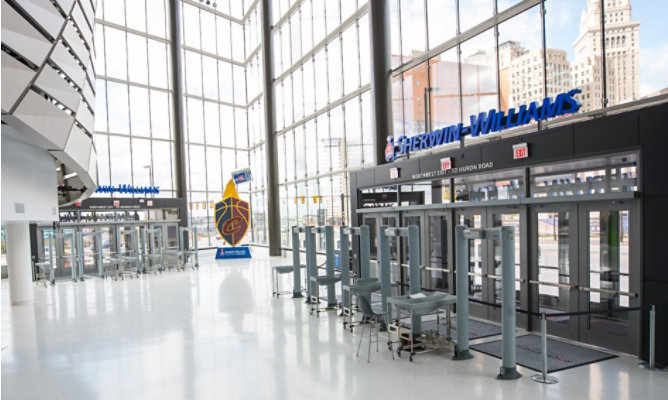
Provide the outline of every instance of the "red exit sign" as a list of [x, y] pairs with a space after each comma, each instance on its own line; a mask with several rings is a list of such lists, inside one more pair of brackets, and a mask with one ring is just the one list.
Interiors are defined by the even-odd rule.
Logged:
[[390, 169], [390, 179], [398, 179], [400, 175], [400, 173], [399, 168], [395, 167]]
[[441, 165], [441, 171], [446, 171], [452, 169], [452, 162], [450, 157], [448, 157], [440, 159]]
[[514, 145], [513, 146], [513, 158], [516, 159], [520, 159], [527, 158], [529, 155], [528, 148], [528, 144], [526, 143], [522, 143]]

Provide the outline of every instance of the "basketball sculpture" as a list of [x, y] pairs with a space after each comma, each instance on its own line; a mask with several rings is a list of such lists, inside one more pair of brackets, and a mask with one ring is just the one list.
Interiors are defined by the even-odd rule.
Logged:
[[233, 247], [241, 241], [245, 235], [250, 225], [250, 210], [249, 203], [240, 199], [236, 189], [234, 181], [230, 180], [227, 184], [222, 200], [216, 203], [215, 216], [217, 230], [223, 239]]

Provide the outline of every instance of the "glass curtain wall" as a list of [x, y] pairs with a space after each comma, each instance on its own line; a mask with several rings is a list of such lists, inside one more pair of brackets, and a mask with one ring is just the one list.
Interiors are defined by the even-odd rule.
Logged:
[[290, 225], [335, 225], [348, 224], [349, 200], [347, 171], [373, 163], [373, 142], [370, 121], [370, 56], [368, 7], [365, 0], [305, 0], [301, 1], [273, 1], [273, 30], [276, 106], [276, 136], [278, 152], [281, 229], [281, 246], [291, 247]]
[[[262, 107], [262, 76], [260, 44], [260, 3], [247, 0], [217, 1], [216, 8], [191, 0], [181, 0], [183, 70], [179, 73], [183, 80], [184, 136], [186, 151], [187, 201], [190, 212], [189, 225], [198, 227], [200, 247], [223, 245], [214, 225], [214, 203], [221, 199], [226, 184], [234, 170], [251, 167], [254, 181], [237, 186], [240, 196], [251, 204], [253, 223], [246, 240], [256, 243], [267, 243], [264, 221], [264, 117]], [[160, 186], [160, 197], [175, 197], [174, 152], [169, 24], [168, 0], [100, 0], [96, 18], [96, 65], [98, 93], [95, 143], [99, 153], [99, 173], [101, 185], [131, 184], [135, 186]], [[134, 195], [114, 193], [114, 198]]]
[[[661, 11], [668, 12], [668, 5], [646, 0], [478, 0], [472, 1], [438, 0], [392, 0], [391, 4], [394, 135], [413, 135], [461, 122], [468, 126], [470, 116], [493, 109], [505, 111], [577, 88], [583, 91], [577, 97], [582, 104], [581, 112], [593, 111], [668, 93], [668, 79], [660, 70], [668, 45], [665, 35], [661, 35]], [[499, 22], [489, 28], [495, 15]]]
[[[96, 103], [95, 134], [94, 139], [98, 157], [98, 169], [99, 185], [159, 186], [160, 191], [155, 197], [174, 197], [174, 184], [172, 106], [172, 92], [170, 76], [168, 13], [166, 0], [134, 0], [130, 1], [100, 0], [96, 11], [95, 37]], [[115, 197], [145, 196], [115, 193]], [[94, 196], [111, 196], [95, 194]]]

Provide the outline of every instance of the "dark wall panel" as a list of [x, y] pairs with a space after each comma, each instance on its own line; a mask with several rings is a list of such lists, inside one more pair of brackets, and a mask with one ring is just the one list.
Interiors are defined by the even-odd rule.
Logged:
[[660, 195], [668, 195], [668, 179], [666, 175], [667, 170], [666, 165], [666, 158], [668, 154], [668, 105], [641, 110], [639, 114], [640, 142], [642, 146], [641, 163], [641, 183], [640, 190], [645, 196]]
[[638, 145], [638, 112], [631, 112], [595, 119], [574, 125], [574, 147], [576, 154], [597, 153], [608, 151], [614, 151], [618, 149]]
[[574, 148], [573, 127], [560, 128], [552, 129], [547, 132], [537, 134], [529, 140], [529, 152], [530, 156], [529, 160], [533, 159], [544, 160], [552, 160], [559, 159], [571, 156], [574, 152]]
[[668, 259], [665, 252], [666, 238], [666, 227], [668, 227], [668, 196], [643, 197], [643, 222], [642, 227], [643, 233], [642, 252], [644, 259], [644, 280], [660, 281], [668, 283]]
[[374, 185], [374, 180], [375, 168], [371, 168], [363, 170], [357, 172], [356, 177], [357, 182], [357, 187], [368, 187]]

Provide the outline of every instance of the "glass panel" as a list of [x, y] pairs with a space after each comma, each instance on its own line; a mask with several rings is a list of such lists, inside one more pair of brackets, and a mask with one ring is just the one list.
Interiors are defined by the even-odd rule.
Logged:
[[[610, 37], [610, 47], [606, 46], [608, 81], [607, 85], [609, 95], [612, 86], [615, 94], [615, 101], [620, 103], [627, 100], [649, 97], [666, 93], [668, 86], [668, 76], [665, 72], [664, 66], [668, 64], [668, 39], [665, 34], [661, 34], [665, 29], [665, 20], [663, 16], [668, 15], [668, 2], [659, 2], [648, 0], [633, 0], [632, 9], [627, 2], [618, 3], [618, 7], [606, 7], [606, 37]], [[620, 69], [614, 70], [616, 64]], [[609, 73], [618, 74], [611, 77]], [[614, 104], [608, 95], [610, 101], [610, 105]], [[612, 13], [616, 14], [613, 21]]]
[[210, 147], [207, 146], [206, 151], [206, 160], [207, 168], [206, 172], [207, 178], [207, 187], [209, 191], [223, 191], [223, 185], [226, 184], [221, 177], [221, 161], [220, 148]]
[[370, 91], [366, 91], [361, 95], [362, 103], [362, 136], [364, 151], [364, 164], [370, 164], [374, 162], [374, 142], [372, 126]]
[[331, 145], [329, 137], [329, 127], [328, 114], [326, 113], [320, 115], [317, 119], [317, 132], [318, 144], [317, 148], [318, 162], [318, 173], [324, 173], [331, 170], [331, 162], [330, 147]]
[[147, 45], [146, 38], [131, 34], [128, 33], [127, 39], [128, 41], [128, 54], [131, 56], [132, 62], [128, 64], [129, 72], [129, 80], [135, 82], [144, 84], [148, 84], [148, 72], [147, 49]]
[[[342, 35], [343, 42], [342, 46], [344, 63], [343, 64], [344, 73], [343, 77], [344, 83], [344, 92], [346, 95], [359, 87], [360, 72], [359, 71], [360, 66], [358, 52], [357, 29], [355, 25], [351, 25]], [[365, 65], [366, 68], [369, 65]]]
[[126, 33], [122, 31], [108, 27], [105, 27], [105, 35], [106, 55], [107, 67], [106, 65], [107, 76], [124, 80], [127, 80], [127, 64]]
[[370, 56], [371, 52], [370, 49], [368, 17], [368, 13], [366, 14], [358, 20], [359, 24], [359, 50], [360, 80], [361, 85], [365, 85], [370, 82], [371, 65]]
[[217, 51], [219, 56], [231, 59], [231, 46], [230, 21], [224, 18], [218, 17], [216, 18], [217, 26]]
[[347, 167], [361, 166], [363, 162], [363, 152], [361, 132], [360, 109], [360, 99], [358, 97], [350, 100], [344, 104], [345, 110], [345, 126], [347, 163]]
[[303, 86], [304, 94], [304, 109], [305, 115], [309, 115], [314, 112], [316, 108], [314, 87], [315, 89], [314, 76], [313, 61], [309, 59], [303, 65], [303, 78], [304, 82]]
[[[537, 242], [538, 280], [548, 284], [540, 284], [538, 289], [539, 297], [539, 312], [569, 312], [570, 289], [557, 287], [553, 284], [570, 284], [569, 235], [569, 212], [545, 212], [537, 214], [538, 238]], [[561, 323], [569, 323], [570, 316], [549, 317], [549, 320]]]
[[427, 72], [427, 63], [425, 62], [405, 72], [404, 73], [404, 91], [403, 95], [404, 107], [404, 135], [411, 135], [427, 131], [425, 124], [425, 118], [426, 114], [425, 105], [425, 95], [429, 86], [429, 80]]
[[401, 28], [401, 42], [402, 56], [401, 65], [406, 62], [423, 53], [426, 49], [426, 24], [424, 4], [424, 0], [401, 0], [400, 8]]
[[215, 17], [212, 13], [203, 11], [200, 13], [201, 31], [202, 50], [210, 53], [215, 54], [217, 49], [216, 48], [216, 34]]
[[431, 130], [452, 125], [461, 122], [461, 107], [459, 83], [459, 69], [457, 59], [457, 49], [453, 48], [430, 60], [430, 80], [431, 78], [430, 101]]
[[[629, 210], [618, 211], [592, 211], [588, 212], [589, 240], [589, 288], [596, 289], [629, 292], [629, 266], [630, 260], [629, 245], [630, 241], [629, 228]], [[629, 306], [629, 297], [624, 295], [591, 291], [589, 295], [589, 310], [603, 313], [589, 316], [589, 328], [621, 336], [629, 336], [628, 313], [606, 314], [606, 310]]]
[[[506, 213], [502, 214], [493, 214], [493, 227], [500, 227], [509, 226], [514, 228], [514, 241], [515, 273], [515, 278], [520, 280], [520, 217], [518, 213]], [[494, 275], [498, 276], [502, 276], [502, 269], [501, 246], [500, 241], [494, 239], [493, 246]], [[494, 300], [497, 304], [501, 304], [502, 300], [502, 280], [494, 280]], [[519, 307], [521, 292], [521, 287], [520, 282], [516, 280], [515, 285], [515, 296], [517, 308]]]
[[96, 117], [94, 127], [95, 131], [107, 132], [107, 100], [106, 85], [106, 81], [101, 79], [96, 79], [95, 85], [96, 89], [95, 114]]
[[[481, 239], [476, 239], [472, 240], [469, 240], [469, 273], [472, 273], [476, 275], [469, 275], [469, 296], [481, 300], [483, 295], [482, 280], [483, 279], [482, 275], [483, 271], [482, 266], [482, 256], [483, 248]], [[463, 214], [459, 216], [459, 225], [464, 225], [470, 228], [481, 228], [481, 214], [473, 214], [465, 215]]]
[[468, 0], [464, 1], [459, 1], [460, 28], [460, 32], [464, 32], [492, 16], [494, 11], [494, 0]]
[[399, 0], [391, 0], [390, 7], [390, 15], [391, 35], [391, 68], [393, 69], [397, 67], [402, 64], [401, 49], [400, 24]]
[[487, 112], [491, 109], [497, 109], [497, 81], [495, 47], [494, 33], [493, 30], [489, 30], [465, 42], [461, 46], [462, 62], [461, 68], [462, 80], [462, 93], [463, 113], [465, 120], [469, 116], [483, 112]]
[[166, 44], [149, 39], [148, 42], [149, 77], [150, 85], [162, 88], [167, 88], [169, 87], [167, 75], [167, 55]]
[[301, 11], [301, 16], [302, 32], [301, 36], [302, 44], [302, 51], [305, 53], [309, 51], [313, 48], [313, 42], [311, 2], [309, 1], [304, 1], [300, 7]]
[[[541, 17], [537, 6], [499, 25], [499, 54], [500, 110], [506, 111], [510, 108], [518, 109], [520, 105], [527, 105], [534, 101], [541, 101], [544, 97], [544, 69], [541, 28]], [[548, 85], [554, 92], [549, 92], [548, 97], [571, 90], [565, 51], [550, 49], [547, 55]]]
[[219, 108], [217, 103], [210, 102], [206, 101], [204, 104], [204, 127], [206, 139], [206, 143], [209, 145], [220, 145], [219, 113]]
[[219, 95], [221, 101], [229, 103], [233, 103], [234, 99], [233, 94], [232, 71], [231, 64], [222, 61], [218, 61]]
[[[570, 87], [582, 90], [582, 94], [575, 96], [582, 104], [581, 112], [602, 108], [602, 70], [600, 12], [600, 1], [571, 0], [553, 1], [545, 2], [546, 12], [545, 20], [547, 49], [548, 54], [554, 52], [565, 51], [567, 60], [570, 65]], [[558, 89], [548, 81], [548, 94], [553, 93]], [[548, 71], [548, 74], [556, 75], [552, 80], [560, 79], [560, 73]], [[575, 10], [581, 13], [578, 18]]]
[[146, 9], [145, 0], [133, 0], [126, 2], [126, 13], [127, 27], [133, 29], [138, 30], [142, 32], [146, 32]]
[[189, 51], [185, 51], [185, 66], [186, 88], [186, 93], [193, 95], [200, 96], [202, 95], [202, 78], [201, 55], [197, 53]]
[[404, 104], [403, 93], [402, 76], [401, 74], [392, 78], [392, 102], [393, 118], [394, 132], [395, 138], [405, 134], [404, 121]]
[[[134, 179], [133, 182], [135, 186], [150, 186], [152, 181], [151, 172], [151, 168], [147, 168], [151, 165], [151, 145], [150, 140], [140, 139], [132, 139], [132, 155], [133, 153], [132, 162], [133, 175]], [[138, 195], [138, 197], [144, 197], [144, 195]]]
[[456, 35], [457, 22], [456, 5], [456, 0], [427, 0], [428, 20], [428, 35], [429, 48], [432, 49], [448, 40]]
[[149, 34], [155, 35], [161, 37], [167, 37], [166, 32], [166, 27], [165, 4], [164, 0], [146, 0], [147, 5], [147, 9], [151, 11], [147, 15], [147, 30]]
[[161, 141], [153, 141], [152, 145], [153, 149], [153, 163], [154, 167], [152, 171], [154, 178], [154, 184], [160, 188], [162, 192], [163, 189], [170, 189], [174, 187], [172, 183], [172, 164], [171, 160], [172, 148], [172, 143]]
[[326, 0], [327, 33], [331, 32], [340, 25], [340, 19], [339, 0]]
[[326, 53], [323, 48], [314, 56], [315, 78], [315, 87], [316, 105], [316, 109], [319, 109], [325, 106], [329, 102], [328, 91], [328, 79], [327, 62]]
[[104, 18], [106, 21], [114, 23], [120, 25], [125, 25], [124, 2], [112, 1], [104, 1]]
[[318, 143], [317, 139], [316, 126], [314, 120], [309, 120], [305, 125], [306, 149], [306, 169], [307, 175], [313, 176], [317, 174], [318, 164]]
[[[329, 78], [328, 82], [330, 98], [331, 102], [341, 97], [343, 93], [341, 47], [340, 39], [337, 37], [327, 45], [328, 70]], [[350, 59], [352, 64], [356, 57], [355, 57]]]
[[188, 142], [203, 143], [204, 141], [203, 114], [203, 104], [202, 100], [187, 98], [187, 115], [188, 137]]
[[295, 152], [296, 174], [295, 178], [298, 179], [304, 178], [306, 175], [306, 160], [304, 130], [304, 126], [302, 125], [295, 128]]
[[203, 146], [190, 145], [188, 148], [189, 153], [190, 181], [191, 190], [206, 190], [206, 175], [205, 152]]
[[109, 131], [113, 133], [129, 134], [129, 121], [128, 98], [128, 89], [127, 85], [111, 82], [107, 82], [108, 100], [108, 105]]
[[132, 184], [132, 168], [129, 138], [126, 137], [110, 136], [110, 154], [113, 154], [114, 167], [111, 171], [111, 185], [126, 184]]
[[96, 134], [94, 136], [95, 146], [97, 154], [98, 185], [110, 185], [111, 183], [110, 179], [109, 154], [108, 135]]
[[473, 175], [465, 177], [459, 177], [455, 178], [455, 202], [470, 201], [480, 201], [497, 200], [518, 199], [524, 197], [524, 186], [523, 171], [512, 170], [498, 173], [479, 175]]
[[324, 39], [326, 35], [325, 9], [324, 0], [312, 0], [313, 24], [313, 29], [314, 45], [318, 43]]
[[148, 89], [132, 86], [130, 86], [131, 127], [132, 136], [150, 136], [149, 103], [149, 96]]
[[170, 128], [170, 112], [168, 98], [168, 94], [164, 92], [155, 90], [150, 90], [151, 127], [152, 131], [152, 136], [155, 138], [163, 138], [167, 139], [171, 137]]
[[199, 49], [201, 47], [200, 42], [199, 12], [197, 7], [182, 2], [183, 8], [182, 7], [183, 15], [183, 27], [184, 45], [190, 47]]
[[[448, 269], [447, 230], [447, 220], [445, 216], [429, 216], [429, 238], [430, 242], [429, 253], [429, 264], [430, 268]], [[441, 271], [429, 271], [430, 281], [429, 279], [430, 289], [439, 289], [445, 291], [449, 291], [448, 273]]]
[[217, 62], [213, 57], [202, 56], [202, 71], [203, 89], [203, 93], [204, 97], [215, 100], [218, 100], [218, 92], [217, 69]]

